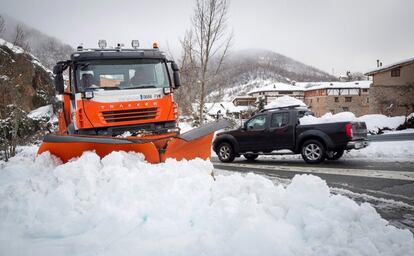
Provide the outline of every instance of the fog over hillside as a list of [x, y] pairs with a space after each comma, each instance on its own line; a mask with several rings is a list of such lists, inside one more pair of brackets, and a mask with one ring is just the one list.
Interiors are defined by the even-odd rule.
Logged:
[[58, 39], [54, 37], [48, 35], [40, 31], [9, 16], [0, 13], [0, 15], [4, 18], [5, 22], [5, 30], [0, 36], [0, 37], [12, 43], [16, 40], [16, 35], [17, 27], [20, 26], [23, 32], [25, 42], [27, 43], [29, 52], [39, 59], [42, 64], [51, 69], [56, 62], [59, 61], [68, 59], [71, 52], [75, 51], [71, 46], [62, 42]]
[[260, 87], [260, 81], [273, 82], [279, 82], [290, 83], [293, 81], [301, 82], [322, 81], [336, 81], [337, 78], [325, 72], [275, 52], [269, 50], [259, 49], [245, 49], [247, 50], [237, 51], [231, 54], [225, 63], [222, 74], [212, 89], [209, 100], [218, 99], [228, 100], [234, 96], [239, 95], [243, 95], [255, 87]]

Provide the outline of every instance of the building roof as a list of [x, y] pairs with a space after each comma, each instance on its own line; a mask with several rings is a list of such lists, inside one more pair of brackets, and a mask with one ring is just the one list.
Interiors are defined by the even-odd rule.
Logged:
[[300, 82], [296, 83], [297, 85], [298, 86], [303, 87], [305, 91], [309, 91], [321, 89], [366, 89], [370, 88], [372, 81], [368, 80], [364, 80], [360, 81], [342, 82]]
[[413, 63], [414, 63], [414, 57], [407, 59], [394, 63], [388, 65], [382, 66], [378, 68], [373, 70], [366, 73], [365, 74], [365, 75], [370, 76], [379, 73], [387, 71], [391, 69], [406, 65]]
[[281, 91], [304, 91], [304, 89], [302, 87], [294, 85], [284, 83], [276, 82], [278, 83], [273, 83], [264, 87], [256, 88], [248, 92], [247, 94], [250, 95], [254, 93], [264, 92]]

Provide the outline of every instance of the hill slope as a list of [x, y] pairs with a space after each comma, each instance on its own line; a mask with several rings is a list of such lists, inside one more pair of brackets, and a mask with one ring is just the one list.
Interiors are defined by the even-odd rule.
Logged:
[[216, 98], [227, 100], [237, 95], [242, 95], [254, 88], [260, 87], [273, 82], [282, 82], [289, 83], [292, 81], [304, 82], [317, 81], [335, 81], [337, 78], [325, 72], [280, 54], [268, 50], [256, 49], [250, 49], [233, 53], [226, 61], [225, 68], [223, 73], [218, 80], [221, 82], [213, 86], [209, 99]]
[[24, 41], [28, 44], [29, 48], [28, 51], [38, 58], [40, 62], [48, 68], [52, 69], [56, 62], [59, 61], [68, 59], [70, 54], [75, 50], [69, 45], [61, 42], [61, 41], [42, 32], [9, 16], [1, 15], [5, 20], [5, 30], [0, 36], [2, 38], [12, 43], [16, 40], [16, 32], [17, 26], [21, 26], [24, 36]]

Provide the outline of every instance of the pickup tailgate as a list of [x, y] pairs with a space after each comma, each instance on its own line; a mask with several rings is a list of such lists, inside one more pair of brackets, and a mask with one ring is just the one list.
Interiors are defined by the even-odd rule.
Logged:
[[364, 122], [351, 122], [352, 126], [352, 134], [353, 132], [352, 140], [366, 140], [367, 138], [367, 130], [366, 123]]

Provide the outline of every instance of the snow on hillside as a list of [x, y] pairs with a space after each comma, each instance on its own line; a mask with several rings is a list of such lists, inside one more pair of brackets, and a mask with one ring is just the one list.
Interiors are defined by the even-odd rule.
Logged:
[[233, 255], [410, 255], [414, 250], [414, 237], [408, 230], [402, 230], [390, 225], [368, 203], [358, 204], [345, 196], [331, 194], [326, 182], [317, 177], [309, 175], [297, 175], [288, 185], [276, 184], [261, 176], [250, 174], [243, 176], [239, 174], [211, 176], [212, 164], [207, 161], [198, 160], [177, 162], [172, 160], [156, 165], [147, 164], [139, 154], [115, 152], [100, 160], [96, 154], [89, 152], [65, 165], [46, 153], [35, 159], [35, 147], [27, 149], [6, 163], [0, 162], [0, 251], [6, 255]]
[[26, 52], [20, 47], [11, 43], [6, 41], [6, 40], [0, 38], [0, 46], [5, 46], [10, 49], [13, 53], [18, 54], [22, 54], [24, 53], [30, 56], [31, 57], [31, 61], [34, 65], [39, 67], [51, 74], [52, 74], [52, 71], [43, 65], [42, 64], [35, 56], [30, 53]]

